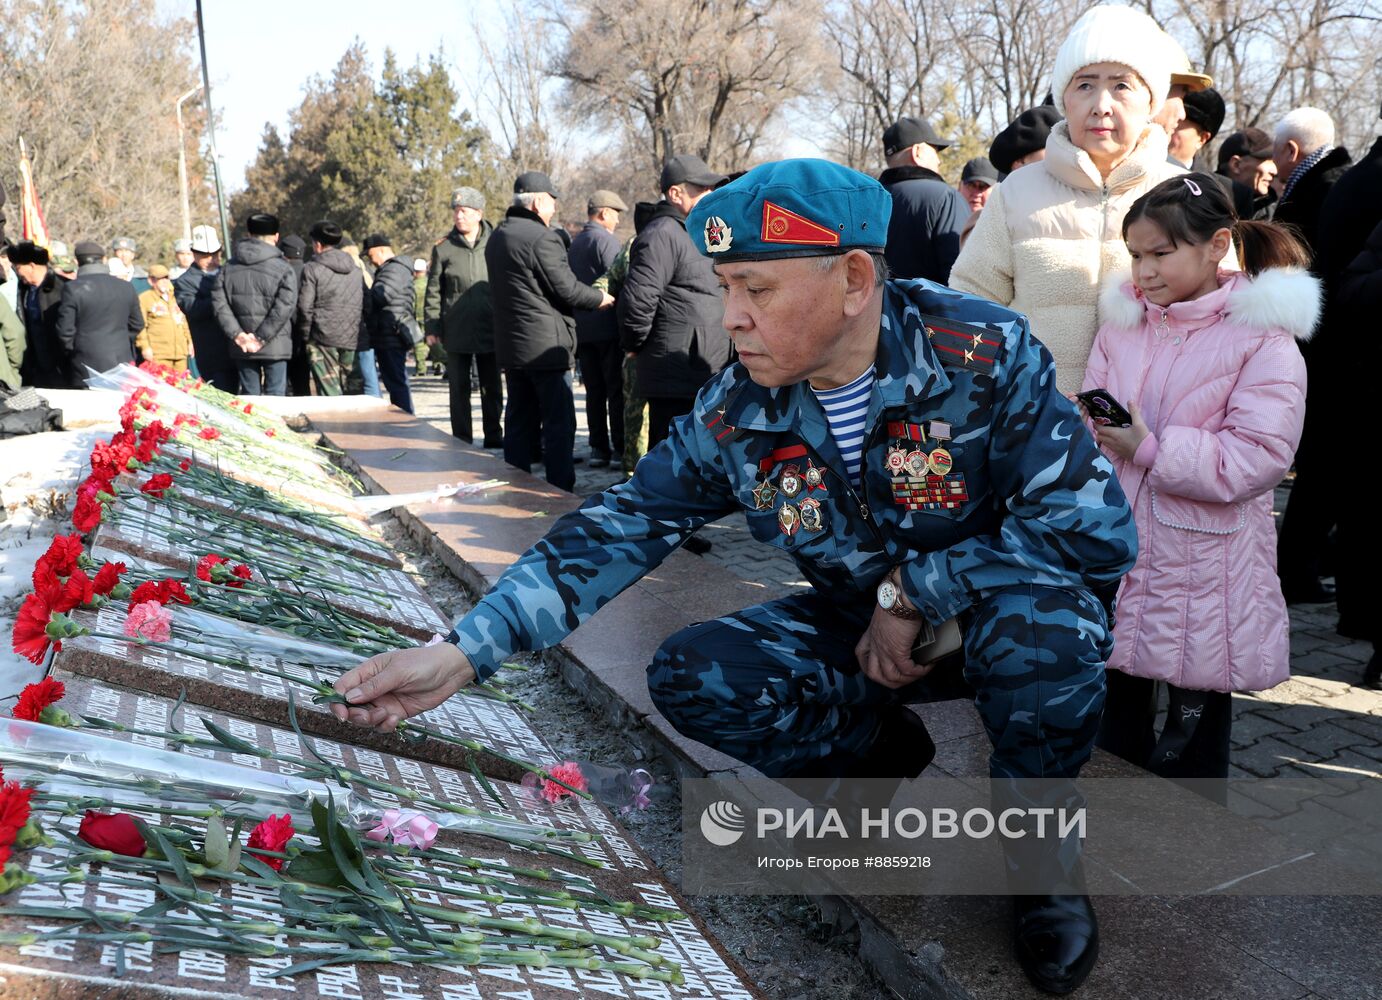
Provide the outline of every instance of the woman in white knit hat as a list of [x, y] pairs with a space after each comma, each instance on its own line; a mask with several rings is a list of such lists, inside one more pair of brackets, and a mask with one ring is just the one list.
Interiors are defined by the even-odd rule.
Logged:
[[1167, 162], [1168, 134], [1150, 120], [1166, 99], [1174, 66], [1166, 36], [1150, 17], [1131, 8], [1103, 5], [1089, 9], [1076, 23], [1056, 56], [1051, 93], [1065, 120], [1055, 124], [1047, 141], [1045, 159], [1010, 175], [993, 193], [951, 271], [950, 285], [958, 290], [975, 293], [1027, 315], [1036, 334], [1056, 360], [1058, 386], [1065, 394], [1079, 390], [1098, 325], [1097, 293], [1104, 275], [1130, 267], [1121, 232], [1122, 218], [1134, 200], [1164, 179], [1184, 171]]

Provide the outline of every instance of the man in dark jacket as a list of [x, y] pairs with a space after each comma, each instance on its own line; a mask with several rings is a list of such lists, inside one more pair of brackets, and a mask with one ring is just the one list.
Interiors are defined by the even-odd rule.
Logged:
[[723, 300], [710, 257], [699, 252], [684, 220], [693, 207], [724, 179], [693, 154], [679, 154], [670, 158], [661, 170], [660, 187], [665, 197], [631, 246], [628, 272], [619, 295], [617, 307], [621, 344], [625, 352], [637, 353], [637, 383], [649, 406], [648, 450], [668, 436], [670, 420], [689, 412], [699, 389], [730, 362], [731, 343], [723, 325]]
[[1262, 129], [1250, 127], [1233, 133], [1224, 140], [1218, 149], [1216, 174], [1229, 184], [1236, 213], [1243, 219], [1269, 219], [1275, 208], [1276, 195], [1269, 189], [1259, 192], [1257, 179], [1260, 165], [1271, 158], [1273, 153], [1271, 137]]
[[485, 201], [482, 193], [472, 187], [461, 187], [452, 192], [453, 229], [434, 246], [428, 266], [424, 310], [424, 328], [429, 344], [441, 344], [446, 353], [452, 435], [468, 443], [474, 443], [471, 398], [471, 374], [472, 362], [478, 370], [484, 448], [500, 448], [504, 445], [502, 424], [503, 388], [496, 352], [485, 251], [494, 227], [483, 218]]
[[175, 298], [188, 323], [193, 343], [198, 374], [217, 389], [234, 394], [238, 388], [238, 375], [229, 353], [229, 344], [217, 318], [212, 299], [212, 292], [220, 267], [221, 242], [214, 228], [208, 225], [200, 225], [192, 229], [191, 250], [194, 263], [173, 281]]
[[57, 330], [59, 341], [70, 362], [72, 388], [86, 388], [87, 368], [101, 372], [123, 363], [134, 363], [133, 340], [144, 327], [143, 312], [139, 305], [138, 294], [130, 283], [112, 275], [104, 262], [104, 247], [92, 241], [81, 241], [74, 247], [78, 265], [78, 277], [65, 285], [58, 311]]
[[[624, 450], [622, 374], [623, 352], [620, 348], [616, 316], [612, 310], [580, 310], [575, 315], [579, 356], [586, 395], [587, 423], [591, 453], [589, 464], [592, 468], [608, 467], [614, 454], [622, 456]], [[594, 192], [588, 200], [586, 225], [573, 239], [568, 258], [572, 271], [582, 283], [592, 284], [606, 272], [621, 250], [621, 243], [613, 234], [627, 207], [615, 192], [601, 189]]]
[[[1278, 569], [1287, 603], [1316, 603], [1334, 599], [1334, 588], [1321, 582], [1321, 557], [1336, 522], [1336, 475], [1344, 458], [1335, 405], [1339, 386], [1330, 370], [1322, 343], [1314, 339], [1301, 345], [1308, 376], [1307, 404], [1304, 427], [1295, 462], [1296, 474], [1282, 521], [1278, 547]], [[1287, 178], [1273, 221], [1295, 228], [1311, 253], [1311, 270], [1327, 282], [1322, 266], [1323, 241], [1320, 223], [1323, 206], [1336, 182], [1345, 174], [1351, 159], [1346, 149], [1335, 145], [1334, 123], [1324, 111], [1306, 107], [1288, 112], [1276, 129], [1273, 156], [1281, 177]]]
[[231, 342], [230, 353], [238, 371], [240, 395], [287, 395], [287, 363], [292, 351], [291, 328], [297, 300], [297, 279], [277, 245], [279, 230], [278, 218], [266, 213], [255, 213], [246, 222], [249, 237], [236, 244], [235, 253], [216, 278], [212, 294], [213, 305], [224, 336]]
[[412, 268], [409, 260], [395, 255], [388, 238], [376, 232], [366, 238], [361, 246], [372, 265], [376, 268], [365, 314], [369, 327], [370, 341], [378, 361], [380, 377], [388, 391], [391, 402], [408, 413], [414, 412], [406, 369], [406, 355], [414, 343], [413, 331], [416, 323]]
[[574, 458], [575, 412], [570, 378], [576, 346], [574, 310], [610, 307], [614, 298], [578, 281], [569, 266], [564, 240], [548, 225], [555, 212], [557, 192], [548, 175], [534, 171], [521, 174], [514, 183], [514, 202], [490, 237], [485, 252], [493, 312], [497, 356], [505, 377], [508, 397], [504, 430], [504, 461], [525, 471], [531, 471], [534, 431], [540, 420], [547, 482], [569, 492], [575, 485]]
[[893, 209], [888, 232], [885, 256], [894, 278], [923, 278], [945, 284], [959, 251], [961, 231], [971, 212], [964, 198], [940, 176], [938, 152], [950, 145], [950, 141], [939, 138], [927, 121], [904, 116], [884, 131], [883, 140], [887, 168], [878, 178], [892, 196]]
[[[1334, 185], [1323, 204], [1318, 223], [1320, 243], [1317, 261], [1326, 286], [1325, 309], [1321, 325], [1310, 345], [1321, 356], [1319, 366], [1332, 397], [1326, 406], [1332, 406], [1336, 441], [1338, 428], [1364, 428], [1372, 425], [1376, 365], [1357, 362], [1372, 349], [1378, 316], [1382, 314], [1382, 122], [1379, 118], [1375, 143]], [[1368, 490], [1333, 492], [1338, 529], [1334, 555], [1340, 634], [1373, 643], [1375, 651], [1363, 678], [1366, 686], [1377, 687], [1382, 679], [1382, 667], [1375, 650], [1379, 635], [1378, 618], [1373, 598], [1377, 568], [1382, 559], [1382, 535]], [[1336, 458], [1347, 462], [1346, 452], [1336, 444]]]
[[364, 281], [361, 272], [353, 259], [339, 248], [343, 235], [342, 229], [333, 222], [325, 220], [315, 224], [310, 231], [314, 256], [302, 268], [293, 341], [305, 344], [311, 378], [319, 395], [342, 395], [345, 391], [346, 381], [355, 364], [356, 350], [363, 318]]
[[18, 279], [16, 311], [25, 329], [25, 349], [20, 374], [24, 385], [45, 388], [67, 388], [72, 382], [57, 330], [58, 313], [65, 284], [50, 267], [49, 253], [47, 249], [26, 241], [10, 246], [8, 256]]

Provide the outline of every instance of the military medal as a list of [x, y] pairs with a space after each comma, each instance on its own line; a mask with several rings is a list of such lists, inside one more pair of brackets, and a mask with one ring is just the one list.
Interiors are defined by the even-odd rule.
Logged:
[[809, 497], [800, 503], [800, 519], [802, 527], [809, 532], [816, 533], [823, 529], [823, 525], [820, 501]]
[[920, 477], [925, 475], [928, 467], [928, 456], [918, 448], [908, 453], [905, 464], [906, 470], [912, 477]]
[[778, 487], [787, 498], [795, 498], [802, 489], [802, 480], [797, 466], [793, 464], [785, 467], [779, 478]]
[[888, 451], [885, 462], [888, 473], [894, 476], [900, 475], [904, 471], [906, 464], [906, 452], [899, 447], [893, 446]]
[[953, 466], [953, 457], [945, 448], [938, 448], [930, 453], [927, 463], [932, 473], [936, 475], [943, 476], [949, 472]]
[[803, 476], [808, 492], [818, 489], [825, 491], [824, 477], [821, 469], [817, 467], [808, 459], [808, 465]]
[[952, 435], [951, 426], [947, 421], [933, 420], [928, 423], [928, 429], [930, 436], [939, 441], [949, 440]]
[[763, 479], [753, 492], [753, 496], [756, 510], [765, 511], [772, 508], [778, 491], [769, 480]]
[[778, 519], [781, 532], [790, 537], [795, 533], [801, 521], [801, 516], [797, 508], [789, 503], [785, 503], [778, 509]]

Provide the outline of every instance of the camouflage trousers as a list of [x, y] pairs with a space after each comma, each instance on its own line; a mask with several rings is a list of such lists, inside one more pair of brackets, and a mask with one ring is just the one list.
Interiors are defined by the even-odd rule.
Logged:
[[332, 396], [341, 395], [346, 392], [347, 380], [355, 364], [357, 351], [351, 349], [333, 348], [309, 342], [307, 346], [311, 376], [318, 395]]
[[624, 357], [622, 373], [623, 379], [624, 433], [623, 472], [631, 476], [635, 467], [648, 448], [647, 400], [640, 395], [637, 387], [636, 357]]
[[[714, 747], [773, 777], [784, 777], [836, 750], [858, 752], [869, 748], [879, 731], [879, 709], [892, 704], [925, 700], [925, 680], [894, 690], [871, 681], [859, 669], [853, 651], [873, 612], [873, 603], [844, 604], [813, 591], [750, 607], [714, 621], [694, 624], [667, 639], [647, 669], [652, 702], [682, 735]], [[996, 778], [1073, 778], [1091, 753], [1105, 696], [1104, 664], [1113, 642], [1104, 607], [1089, 592], [1038, 587], [996, 590], [980, 599], [962, 618], [965, 632], [965, 674], [992, 746], [989, 774]]]

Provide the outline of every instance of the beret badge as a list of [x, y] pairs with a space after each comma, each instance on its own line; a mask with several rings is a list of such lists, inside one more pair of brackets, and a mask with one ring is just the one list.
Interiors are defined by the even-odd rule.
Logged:
[[731, 248], [732, 230], [721, 217], [711, 216], [706, 219], [704, 230], [704, 236], [707, 254], [712, 254], [727, 251]]

